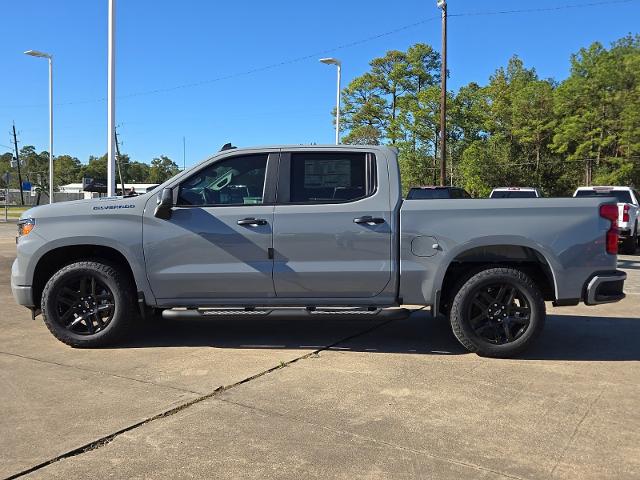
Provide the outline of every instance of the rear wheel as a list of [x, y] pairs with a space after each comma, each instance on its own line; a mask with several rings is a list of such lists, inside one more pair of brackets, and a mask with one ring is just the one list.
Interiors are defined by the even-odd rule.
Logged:
[[521, 271], [513, 268], [489, 268], [476, 274], [466, 281], [455, 296], [451, 307], [450, 320], [454, 334], [461, 344], [470, 351], [483, 356], [496, 357], [510, 357], [522, 352], [531, 345], [543, 328], [546, 315], [544, 300], [540, 291], [529, 277]]
[[133, 287], [127, 275], [114, 266], [97, 261], [84, 261], [71, 264], [58, 271], [46, 284], [42, 296], [42, 310], [45, 323], [53, 335], [61, 341], [73, 347], [99, 347], [115, 343], [124, 337], [137, 316], [134, 300]]

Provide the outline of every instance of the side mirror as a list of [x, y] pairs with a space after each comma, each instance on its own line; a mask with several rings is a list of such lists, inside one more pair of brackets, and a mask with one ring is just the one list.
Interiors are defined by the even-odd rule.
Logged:
[[166, 220], [170, 219], [172, 215], [173, 199], [173, 188], [164, 188], [158, 198], [158, 202], [154, 212], [154, 216], [161, 219]]

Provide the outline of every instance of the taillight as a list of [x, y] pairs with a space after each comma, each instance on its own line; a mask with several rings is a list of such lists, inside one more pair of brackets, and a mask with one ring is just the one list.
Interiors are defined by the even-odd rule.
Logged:
[[610, 227], [606, 234], [606, 252], [610, 254], [618, 254], [618, 207], [614, 204], [606, 204], [600, 206], [600, 216], [610, 221], [611, 223]]
[[629, 218], [629, 214], [630, 206], [627, 204], [625, 204], [623, 208], [623, 214], [622, 221], [625, 222], [629, 222], [630, 216]]

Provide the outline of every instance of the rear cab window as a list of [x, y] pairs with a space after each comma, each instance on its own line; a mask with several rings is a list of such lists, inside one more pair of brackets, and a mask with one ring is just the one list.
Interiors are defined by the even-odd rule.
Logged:
[[575, 197], [615, 197], [618, 203], [633, 203], [631, 195], [629, 191], [625, 190], [607, 190], [601, 189], [595, 190], [578, 190], [575, 195]]
[[494, 191], [491, 196], [491, 198], [537, 198], [536, 191], [506, 191], [500, 190], [502, 191]]

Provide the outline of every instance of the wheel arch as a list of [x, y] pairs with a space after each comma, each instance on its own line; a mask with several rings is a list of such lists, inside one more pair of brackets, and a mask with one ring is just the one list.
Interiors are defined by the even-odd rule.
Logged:
[[438, 303], [438, 311], [446, 310], [457, 290], [465, 281], [479, 271], [498, 266], [508, 266], [520, 269], [529, 275], [541, 291], [545, 300], [554, 300], [558, 299], [557, 281], [553, 266], [548, 257], [538, 249], [526, 244], [500, 243], [489, 243], [489, 244], [470, 246], [466, 248], [461, 248], [450, 256], [451, 260], [440, 269], [437, 283], [440, 287], [441, 294]]
[[33, 300], [36, 306], [40, 306], [42, 294], [45, 285], [52, 275], [61, 268], [75, 262], [85, 260], [102, 260], [114, 265], [120, 266], [137, 290], [141, 289], [140, 284], [134, 272], [130, 263], [121, 251], [113, 247], [104, 245], [92, 244], [76, 244], [56, 247], [44, 252], [39, 258], [34, 267], [32, 284]]

